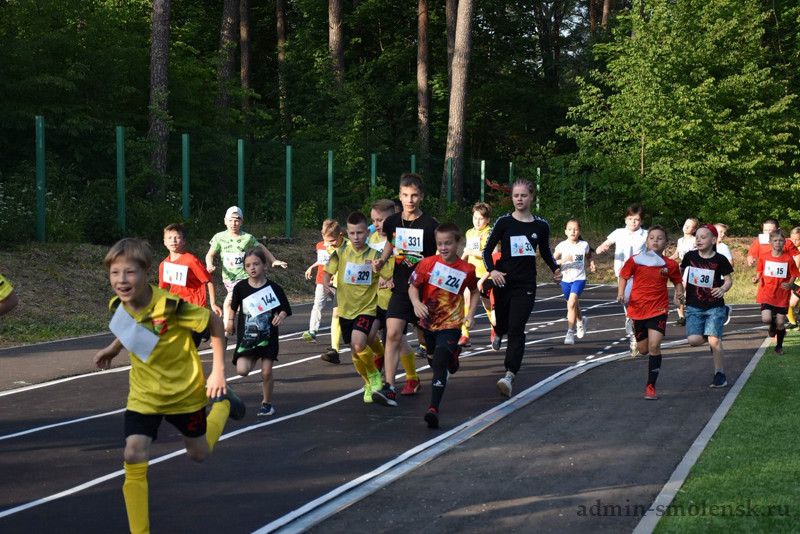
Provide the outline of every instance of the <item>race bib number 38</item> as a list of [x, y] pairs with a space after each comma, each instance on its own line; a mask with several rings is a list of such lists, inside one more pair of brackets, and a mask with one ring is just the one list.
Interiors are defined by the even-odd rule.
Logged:
[[247, 297], [242, 302], [242, 306], [245, 312], [251, 316], [257, 316], [267, 312], [279, 306], [280, 302], [271, 286], [267, 286]]
[[764, 276], [770, 277], [781, 278], [786, 278], [788, 271], [788, 264], [785, 262], [778, 262], [766, 261], [764, 265]]
[[510, 240], [511, 250], [511, 257], [528, 256], [536, 256], [535, 251], [532, 245], [526, 236], [511, 236]]
[[462, 271], [455, 269], [441, 263], [437, 262], [434, 267], [430, 277], [430, 283], [435, 286], [451, 293], [458, 294], [467, 274]]
[[714, 270], [704, 269], [692, 267], [689, 267], [687, 280], [689, 284], [699, 287], [712, 288], [714, 281]]

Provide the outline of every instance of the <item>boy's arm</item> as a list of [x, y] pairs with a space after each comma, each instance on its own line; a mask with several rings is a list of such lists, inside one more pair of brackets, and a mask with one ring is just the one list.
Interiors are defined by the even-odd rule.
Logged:
[[731, 288], [733, 282], [732, 280], [732, 276], [729, 274], [723, 277], [723, 284], [719, 287], [711, 289], [710, 294], [715, 298], [721, 298], [724, 294], [726, 292]]
[[475, 314], [478, 307], [480, 303], [480, 294], [476, 287], [476, 288], [470, 291], [470, 296], [469, 311], [465, 320], [466, 327], [470, 329], [473, 328], [475, 320]]
[[225, 345], [226, 341], [221, 318], [216, 315], [210, 313], [209, 320], [209, 329], [211, 336], [211, 345], [213, 354], [212, 363], [212, 369], [208, 377], [206, 385], [207, 391], [207, 396], [212, 399], [217, 398], [225, 394], [227, 390], [224, 368]]
[[409, 299], [413, 306], [415, 315], [420, 318], [427, 318], [429, 314], [429, 311], [426, 305], [421, 302], [419, 296], [419, 290], [414, 284], [410, 284], [408, 289], [408, 293]]
[[283, 261], [277, 260], [274, 256], [263, 244], [259, 242], [257, 247], [264, 253], [267, 260], [272, 267], [281, 267], [285, 269], [289, 266], [287, 263]]
[[205, 257], [206, 268], [210, 274], [211, 273], [214, 272], [215, 268], [214, 263], [214, 257], [217, 251], [211, 246]]
[[677, 307], [685, 302], [685, 294], [684, 287], [682, 281], [674, 284], [675, 289], [674, 302]]
[[234, 326], [234, 320], [235, 314], [232, 305], [232, 300], [227, 299], [224, 303], [224, 308], [225, 312], [224, 316], [227, 316], [227, 323], [223, 325], [224, 330], [224, 334], [228, 335], [232, 335], [235, 331]]
[[317, 261], [315, 263], [308, 267], [306, 271], [305, 272], [305, 277], [308, 281], [309, 280], [313, 277], [313, 270], [320, 265]]
[[323, 279], [322, 284], [324, 291], [326, 295], [330, 293], [330, 283], [332, 278], [332, 274], [327, 272], [328, 271], [323, 271]]
[[610, 246], [614, 244], [614, 241], [607, 239], [607, 240], [603, 242], [600, 246], [597, 247], [596, 252], [598, 254], [602, 254], [607, 251], [610, 247]]
[[618, 290], [617, 301], [623, 304], [623, 305], [627, 305], [627, 301], [625, 297], [625, 289], [628, 279], [620, 275], [618, 279]]
[[216, 297], [215, 288], [213, 282], [209, 280], [207, 283], [208, 294], [209, 294], [208, 298], [212, 311], [218, 316], [222, 315], [222, 308], [219, 307], [216, 302]]
[[393, 254], [393, 250], [394, 248], [391, 242], [387, 239], [386, 243], [382, 252], [380, 259], [373, 261], [373, 271], [376, 273], [380, 272], [380, 271], [390, 258]]
[[113, 358], [117, 356], [122, 349], [122, 345], [118, 338], [115, 337], [113, 341], [106, 347], [98, 351], [93, 358], [94, 364], [101, 369], [108, 369]]

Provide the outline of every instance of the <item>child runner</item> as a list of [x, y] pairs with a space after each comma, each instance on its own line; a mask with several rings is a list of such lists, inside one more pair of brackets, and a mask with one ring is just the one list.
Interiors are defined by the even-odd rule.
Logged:
[[[489, 224], [491, 217], [491, 207], [483, 202], [478, 202], [473, 205], [472, 212], [473, 227], [467, 230], [465, 247], [461, 258], [475, 267], [476, 275], [479, 278], [483, 277], [487, 272], [482, 259], [482, 250], [491, 231]], [[457, 343], [465, 348], [470, 346], [470, 338], [469, 327], [465, 324], [461, 327], [462, 335]], [[472, 297], [468, 288], [464, 293], [465, 304], [469, 305]], [[491, 304], [487, 297], [483, 302], [484, 310], [489, 314]], [[494, 340], [494, 332], [492, 327], [491, 339]], [[469, 313], [470, 307], [465, 312]]]
[[762, 322], [769, 325], [768, 332], [769, 337], [777, 336], [776, 343], [774, 350], [775, 354], [783, 354], [782, 345], [786, 332], [784, 323], [793, 283], [800, 273], [791, 256], [785, 249], [785, 235], [782, 230], [776, 229], [769, 234], [771, 249], [770, 255], [761, 254], [757, 264], [757, 272], [753, 279], [753, 283], [759, 283], [756, 301], [761, 304], [761, 310]]
[[686, 283], [685, 299], [686, 309], [686, 330], [688, 341], [691, 346], [699, 346], [708, 341], [714, 361], [715, 372], [710, 387], [725, 387], [727, 383], [724, 368], [722, 337], [723, 327], [727, 317], [723, 295], [732, 287], [732, 266], [726, 257], [713, 249], [718, 235], [715, 226], [704, 224], [696, 230], [695, 238], [696, 250], [687, 251], [681, 262], [681, 267]]
[[[695, 237], [694, 235], [699, 224], [699, 220], [695, 218], [687, 218], [683, 226], [683, 236], [678, 239], [676, 249], [670, 259], [680, 262], [687, 252], [695, 248]], [[684, 305], [680, 304], [677, 308], [678, 318], [675, 323], [676, 326], [684, 326], [686, 322], [684, 310]]]
[[[614, 259], [614, 268], [615, 274], [619, 280], [620, 272], [623, 266], [629, 258], [646, 250], [647, 233], [641, 226], [644, 215], [644, 208], [634, 204], [627, 207], [625, 213], [625, 227], [617, 229], [608, 236], [606, 241], [596, 248], [596, 254], [601, 254], [608, 250], [612, 244], [616, 244]], [[625, 330], [630, 339], [630, 350], [632, 356], [636, 356], [638, 352], [638, 345], [633, 332], [633, 321], [626, 315]], [[630, 295], [631, 285], [630, 281], [625, 292], [626, 301]]]
[[385, 263], [394, 255], [395, 261], [393, 276], [394, 287], [387, 311], [387, 340], [385, 350], [385, 376], [386, 382], [381, 390], [373, 392], [373, 400], [387, 406], [397, 406], [397, 400], [394, 386], [398, 360], [402, 361], [406, 374], [406, 383], [401, 395], [413, 395], [420, 389], [419, 377], [416, 370], [413, 351], [403, 353], [408, 344], [403, 342], [404, 334], [407, 324], [417, 322], [413, 307], [408, 295], [408, 280], [416, 264], [424, 258], [436, 254], [435, 230], [438, 225], [436, 220], [423, 212], [420, 207], [424, 197], [423, 183], [420, 175], [403, 173], [400, 178], [399, 196], [403, 206], [403, 211], [390, 216], [383, 222], [383, 231], [391, 240], [394, 247], [385, 247], [381, 258], [372, 264], [374, 272], [379, 272]]
[[[798, 303], [800, 303], [800, 286], [793, 282], [792, 293], [790, 299], [787, 316], [787, 329], [797, 328], [797, 322], [795, 314]], [[794, 227], [790, 233], [790, 240], [796, 247], [800, 247], [800, 227]]]
[[[555, 281], [561, 281], [561, 272], [553, 257], [550, 247], [550, 227], [547, 221], [531, 213], [530, 206], [535, 194], [533, 184], [527, 180], [518, 180], [513, 183], [511, 195], [514, 211], [497, 219], [483, 251], [483, 260], [494, 284], [496, 339], [508, 336], [504, 366], [506, 375], [496, 383], [501, 395], [511, 397], [513, 381], [520, 369], [525, 349], [525, 326], [534, 306], [536, 290], [536, 252], [537, 246], [544, 261], [553, 272]], [[498, 243], [501, 247], [501, 258], [495, 263], [491, 253]]]
[[[497, 353], [500, 349], [501, 338], [496, 336], [495, 329], [496, 323], [495, 314], [494, 285], [487, 271], [478, 281], [477, 287], [483, 302], [489, 302], [488, 315], [491, 327], [491, 348]], [[498, 244], [492, 254], [493, 261], [496, 263], [501, 257], [500, 248]]]
[[[163, 242], [170, 254], [159, 264], [159, 287], [165, 289], [191, 303], [203, 307], [207, 307], [210, 300], [212, 310], [218, 316], [222, 315], [223, 311], [216, 303], [216, 295], [214, 286], [209, 272], [196, 256], [184, 250], [186, 239], [185, 231], [183, 225], [179, 223], [173, 223], [164, 228]], [[191, 333], [196, 345], [200, 343], [203, 338], [208, 339], [207, 333]]]
[[13, 287], [4, 276], [0, 273], [0, 316], [4, 315], [14, 309], [18, 303], [18, 297]]
[[[479, 300], [474, 266], [458, 257], [458, 246], [461, 238], [459, 229], [454, 223], [443, 223], [437, 227], [435, 235], [439, 255], [428, 257], [418, 263], [410, 279], [409, 296], [424, 332], [425, 340], [431, 359], [431, 367], [433, 371], [430, 406], [423, 417], [429, 428], [437, 428], [439, 424], [439, 409], [449, 375], [455, 373], [459, 367], [458, 356], [462, 346], [458, 343], [461, 328], [464, 323], [472, 325]], [[468, 287], [471, 291], [470, 301], [466, 312], [463, 295]]]
[[274, 387], [273, 366], [278, 359], [279, 345], [279, 327], [287, 317], [293, 313], [283, 290], [278, 284], [268, 280], [265, 274], [266, 259], [261, 249], [253, 249], [246, 252], [244, 258], [244, 268], [249, 277], [246, 282], [235, 285], [229, 307], [228, 322], [225, 329], [227, 336], [234, 333], [234, 313], [241, 310], [236, 330], [237, 336], [237, 345], [234, 352], [233, 362], [239, 376], [248, 376], [261, 358], [261, 371], [263, 399], [256, 416], [269, 416], [275, 413], [271, 400]]
[[575, 219], [571, 219], [567, 222], [565, 232], [567, 239], [556, 246], [554, 256], [556, 263], [560, 265], [562, 275], [561, 288], [567, 303], [568, 313], [567, 317], [568, 327], [564, 342], [564, 344], [574, 344], [575, 334], [580, 340], [584, 337], [586, 330], [586, 318], [582, 316], [579, 301], [579, 297], [585, 287], [586, 281], [586, 273], [585, 266], [588, 259], [592, 274], [596, 271], [596, 267], [589, 244], [580, 238], [580, 223]]
[[[666, 229], [659, 225], [655, 225], [648, 230], [646, 244], [647, 250], [628, 259], [620, 272], [617, 300], [627, 307], [627, 316], [633, 320], [634, 335], [638, 343], [638, 352], [643, 355], [649, 355], [647, 381], [645, 399], [653, 400], [657, 399], [655, 384], [659, 375], [661, 363], [661, 342], [665, 333], [669, 304], [667, 281], [671, 280], [675, 288], [675, 305], [684, 300], [684, 290], [679, 265], [673, 260], [663, 256], [668, 240]], [[627, 280], [633, 279], [630, 297], [626, 297]]]
[[[332, 219], [327, 219], [323, 222], [321, 232], [322, 240], [316, 244], [316, 262], [307, 268], [305, 275], [306, 279], [310, 280], [316, 266], [315, 291], [314, 302], [309, 321], [309, 329], [302, 334], [302, 338], [310, 343], [315, 343], [323, 312], [330, 297], [333, 302], [334, 310], [331, 325], [331, 334], [332, 346], [326, 354], [329, 359], [326, 361], [338, 360], [338, 340], [340, 335], [336, 313], [336, 286], [331, 287], [329, 293], [325, 293], [322, 281], [325, 267], [328, 263], [331, 252], [343, 244], [343, 235], [339, 223]], [[337, 354], [332, 354], [333, 349]], [[332, 348], [335, 344], [336, 349]]]
[[[222, 275], [223, 283], [227, 291], [227, 295], [222, 309], [228, 310], [233, 288], [239, 281], [248, 278], [243, 266], [243, 260], [245, 251], [255, 248], [260, 248], [272, 267], [280, 266], [286, 269], [287, 263], [276, 259], [268, 249], [250, 234], [242, 231], [243, 215], [240, 208], [233, 206], [226, 211], [224, 220], [227, 230], [214, 235], [210, 241], [210, 248], [205, 257], [206, 267], [209, 273], [213, 273], [216, 268], [214, 264], [214, 257], [217, 253], [221, 253], [222, 263]], [[229, 318], [224, 317], [223, 321], [226, 326]]]
[[719, 223], [714, 223], [714, 226], [717, 231], [718, 236], [716, 242], [716, 251], [726, 257], [731, 265], [733, 265], [733, 260], [731, 251], [727, 244], [722, 242], [725, 238], [727, 234], [728, 227], [726, 224], [717, 222]]
[[[149, 532], [149, 513], [147, 473], [152, 441], [156, 439], [159, 426], [164, 418], [181, 432], [189, 458], [200, 463], [211, 453], [221, 434], [228, 416], [236, 420], [244, 418], [245, 406], [227, 385], [224, 373], [225, 339], [220, 319], [207, 309], [186, 302], [174, 295], [148, 283], [151, 274], [152, 248], [144, 241], [128, 238], [115, 243], [104, 259], [111, 286], [116, 295], [108, 304], [114, 315], [109, 326], [118, 338], [112, 344], [96, 353], [93, 363], [101, 369], [107, 369], [123, 345], [129, 350], [131, 359], [130, 388], [125, 415], [124, 483], [123, 490], [130, 530], [134, 533]], [[199, 355], [190, 335], [191, 331], [200, 332], [209, 327], [213, 355], [211, 372], [206, 384]], [[205, 415], [209, 397], [214, 400], [210, 413]]]
[[[371, 219], [375, 231], [369, 236], [368, 245], [382, 254], [387, 241], [386, 235], [383, 229], [383, 224], [386, 219], [401, 209], [391, 199], [380, 199], [371, 205]], [[378, 299], [376, 317], [379, 333], [381, 333], [381, 341], [385, 346], [386, 338], [386, 312], [391, 295], [393, 266], [394, 262], [387, 262], [389, 274], [384, 277], [379, 276], [378, 289]], [[384, 365], [384, 352], [376, 352], [375, 363], [378, 370], [382, 370]], [[403, 336], [400, 351], [403, 355], [412, 350]]]
[[[762, 225], [762, 233], [752, 242], [747, 255], [747, 260], [748, 266], [752, 267], [757, 265], [760, 256], [771, 256], [772, 250], [770, 236], [771, 232], [779, 229], [779, 225], [777, 220], [773, 218], [767, 218]], [[784, 249], [792, 258], [795, 264], [800, 268], [800, 250], [796, 247], [792, 241], [786, 241]]]
[[323, 284], [327, 290], [332, 279], [337, 280], [339, 307], [338, 319], [344, 342], [350, 345], [352, 360], [357, 371], [365, 382], [363, 400], [367, 403], [373, 402], [372, 391], [381, 389], [382, 383], [380, 372], [375, 365], [376, 352], [383, 354], [383, 348], [377, 339], [378, 325], [376, 321], [379, 275], [388, 276], [392, 266], [386, 263], [379, 273], [372, 273], [372, 263], [381, 258], [381, 253], [367, 245], [369, 234], [366, 217], [361, 212], [352, 212], [347, 219], [347, 235], [350, 242], [336, 249], [332, 254], [328, 265], [325, 269]]

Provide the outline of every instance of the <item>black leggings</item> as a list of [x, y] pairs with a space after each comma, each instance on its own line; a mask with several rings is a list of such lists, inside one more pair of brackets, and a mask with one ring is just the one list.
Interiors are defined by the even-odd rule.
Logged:
[[433, 371], [431, 394], [431, 406], [438, 410], [446, 386], [448, 373], [448, 365], [452, 358], [455, 351], [458, 350], [458, 342], [461, 332], [459, 329], [446, 329], [438, 331], [424, 331], [424, 336], [430, 364]]
[[496, 335], [507, 336], [506, 354], [504, 363], [505, 369], [515, 374], [519, 372], [523, 358], [526, 338], [525, 331], [526, 324], [534, 307], [536, 287], [507, 286], [501, 287], [494, 286], [495, 312], [496, 323], [495, 330]]

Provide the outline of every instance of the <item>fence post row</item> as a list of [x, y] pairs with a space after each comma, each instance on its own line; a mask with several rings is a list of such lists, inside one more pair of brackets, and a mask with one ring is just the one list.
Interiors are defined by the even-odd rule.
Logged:
[[125, 143], [124, 126], [116, 126], [116, 133], [117, 163], [117, 199], [118, 225], [123, 234], [126, 230], [126, 215], [125, 192], [125, 154], [124, 145]]
[[291, 237], [292, 227], [292, 213], [291, 209], [292, 205], [292, 146], [287, 144], [286, 149], [286, 205], [285, 209], [286, 213], [285, 232], [287, 238]]
[[44, 116], [35, 116], [35, 125], [36, 175], [37, 230], [37, 238], [39, 242], [44, 242], [46, 237], [45, 233], [46, 225], [46, 211], [45, 200], [46, 196], [45, 165], [45, 139]]

